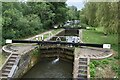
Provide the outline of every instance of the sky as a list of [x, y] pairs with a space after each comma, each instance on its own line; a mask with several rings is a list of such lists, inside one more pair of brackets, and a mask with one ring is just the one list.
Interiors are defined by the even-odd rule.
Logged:
[[[81, 10], [84, 6], [84, 1], [87, 1], [85, 0], [67, 0], [66, 3], [68, 6], [73, 6], [77, 7], [77, 10]], [[18, 0], [24, 2], [28, 0]]]
[[84, 6], [84, 1], [86, 0], [67, 0], [66, 4], [69, 6], [73, 6], [77, 7], [78, 10], [81, 10]]

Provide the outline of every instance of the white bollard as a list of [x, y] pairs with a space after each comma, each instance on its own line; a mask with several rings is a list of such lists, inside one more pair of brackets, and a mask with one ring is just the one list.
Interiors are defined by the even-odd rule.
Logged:
[[109, 44], [103, 44], [103, 48], [105, 48], [110, 49], [111, 47], [111, 45]]
[[45, 36], [41, 35], [41, 39], [43, 42], [44, 38], [44, 37]]

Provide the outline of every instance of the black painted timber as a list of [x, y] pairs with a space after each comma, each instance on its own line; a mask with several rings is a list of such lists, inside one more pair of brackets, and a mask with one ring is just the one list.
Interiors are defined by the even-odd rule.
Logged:
[[[74, 29], [72, 30], [77, 29], [86, 29], [86, 27], [76, 27], [72, 28], [68, 27], [70, 28], [66, 27], [62, 27], [62, 29]], [[61, 29], [60, 27], [59, 29]]]
[[81, 46], [85, 46], [94, 47], [103, 48], [103, 44], [98, 44], [84, 43], [77, 43], [67, 42], [53, 41], [40, 41], [26, 40], [12, 40], [12, 43], [32, 43], [45, 44], [43, 45], [47, 44], [45, 45], [50, 44], [54, 44], [58, 45], [56, 44], [67, 45], [71, 45], [76, 47]]

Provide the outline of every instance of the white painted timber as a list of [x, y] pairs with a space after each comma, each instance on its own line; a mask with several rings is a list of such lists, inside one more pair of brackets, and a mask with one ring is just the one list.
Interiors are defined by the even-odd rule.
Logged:
[[8, 39], [7, 38], [6, 43], [12, 43], [12, 40]]
[[103, 48], [105, 48], [110, 49], [111, 47], [111, 45], [109, 44], [103, 44]]

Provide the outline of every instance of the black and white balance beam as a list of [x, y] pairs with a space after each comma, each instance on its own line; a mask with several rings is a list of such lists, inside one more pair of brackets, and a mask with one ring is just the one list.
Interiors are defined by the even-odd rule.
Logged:
[[7, 39], [6, 42], [7, 44], [12, 43], [32, 43], [45, 44], [55, 44], [68, 45], [76, 46], [76, 47], [80, 46], [84, 46], [95, 47], [102, 48], [106, 48], [110, 49], [111, 47], [111, 45], [109, 44], [98, 44], [84, 43], [75, 43], [69, 42], [55, 41], [41, 41], [27, 40], [11, 40]]

